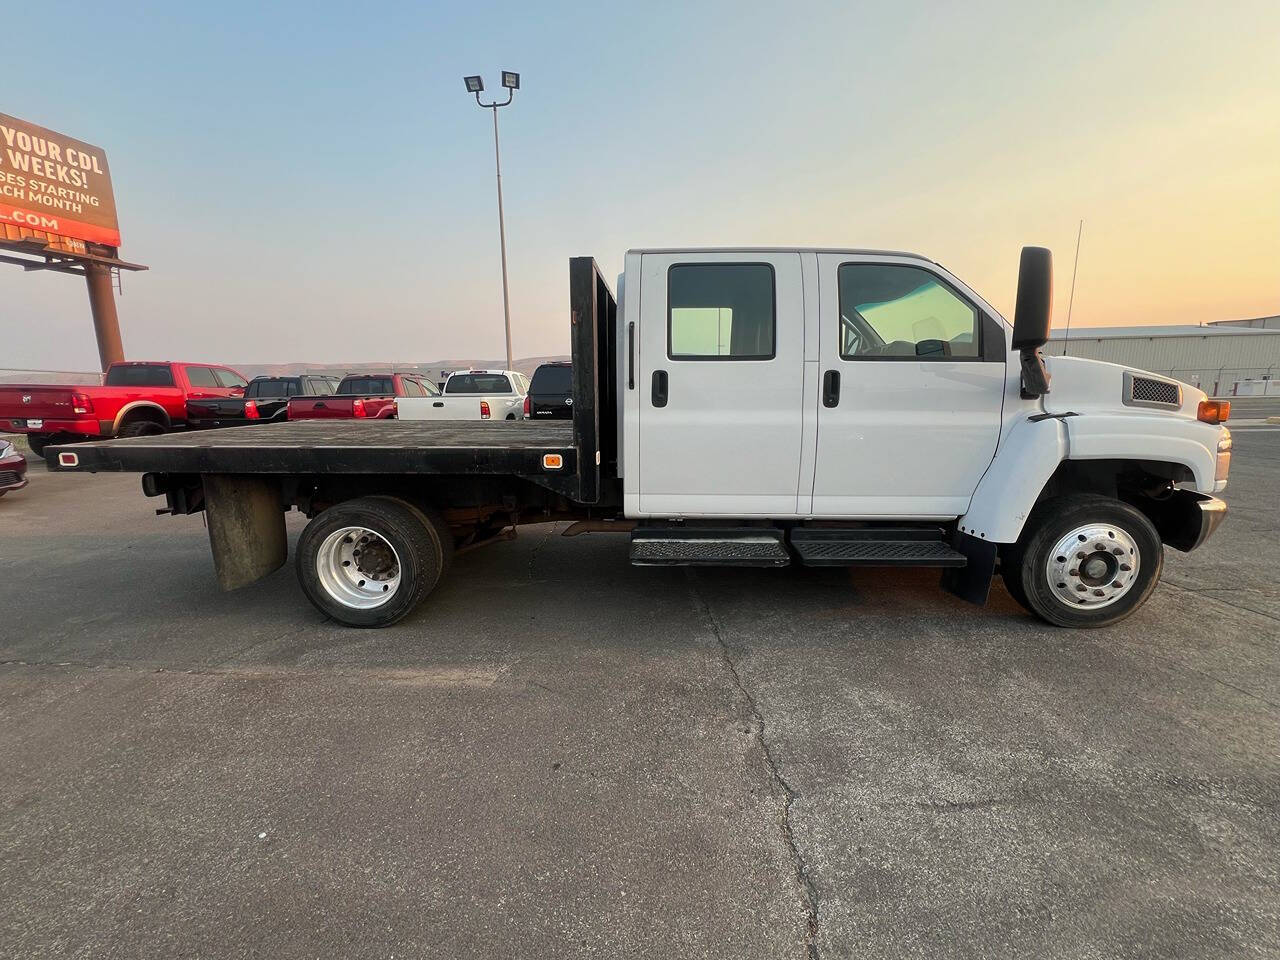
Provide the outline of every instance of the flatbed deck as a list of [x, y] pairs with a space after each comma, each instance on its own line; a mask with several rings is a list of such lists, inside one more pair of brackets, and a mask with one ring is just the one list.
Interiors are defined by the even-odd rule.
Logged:
[[[45, 451], [50, 470], [192, 474], [429, 474], [546, 476], [543, 455], [556, 453], [563, 459], [559, 474], [572, 476], [578, 467], [573, 422], [490, 421], [313, 420], [172, 433], [145, 437], [52, 446]], [[59, 464], [60, 453], [75, 453], [76, 464]]]

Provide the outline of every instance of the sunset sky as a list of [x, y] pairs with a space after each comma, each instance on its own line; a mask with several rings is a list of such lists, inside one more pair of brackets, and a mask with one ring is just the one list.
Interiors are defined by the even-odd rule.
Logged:
[[[463, 90], [462, 75], [479, 72], [496, 89], [501, 67], [522, 72], [522, 89], [501, 115], [514, 340], [518, 357], [567, 352], [567, 257], [590, 253], [612, 277], [629, 246], [784, 244], [914, 249], [939, 261], [1010, 313], [1021, 244], [1051, 245], [1058, 265], [1055, 324], [1064, 321], [1077, 222], [1085, 221], [1072, 325], [1184, 323], [1280, 313], [1280, 3], [912, 3], [348, 4], [344, 3], [66, 4], [70, 23], [49, 42], [5, 44], [0, 110], [105, 148], [113, 170], [125, 258], [151, 265], [150, 273], [126, 276], [120, 310], [128, 356], [234, 362], [424, 360], [501, 355], [503, 342], [491, 122]], [[82, 281], [0, 265], [0, 366], [92, 370], [98, 362]]]

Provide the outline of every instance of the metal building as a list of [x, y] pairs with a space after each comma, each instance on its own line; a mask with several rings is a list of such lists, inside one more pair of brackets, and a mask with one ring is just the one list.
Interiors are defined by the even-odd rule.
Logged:
[[1230, 320], [1210, 321], [1209, 326], [1232, 326], [1260, 328], [1280, 330], [1280, 315], [1266, 317]]
[[1250, 387], [1236, 389], [1242, 381], [1266, 381], [1280, 379], [1280, 327], [1251, 326], [1229, 322], [1207, 325], [1191, 325], [1073, 328], [1068, 339], [1063, 329], [1053, 329], [1045, 354], [1078, 356], [1131, 366], [1172, 377], [1196, 386], [1213, 396], [1228, 396], [1255, 391]]

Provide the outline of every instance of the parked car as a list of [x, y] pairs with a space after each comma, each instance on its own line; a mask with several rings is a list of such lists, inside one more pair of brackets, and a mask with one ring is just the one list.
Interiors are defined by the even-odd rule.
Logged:
[[404, 420], [514, 420], [523, 419], [525, 402], [529, 386], [528, 380], [517, 371], [503, 370], [467, 370], [451, 373], [440, 396], [428, 399], [412, 398], [397, 401], [397, 415]]
[[242, 397], [189, 400], [186, 405], [188, 429], [200, 429], [226, 427], [268, 422], [279, 422], [287, 419], [288, 399], [295, 396], [316, 397], [333, 395], [340, 382], [336, 376], [316, 375], [303, 375], [290, 377], [269, 376], [257, 377], [250, 381]]
[[568, 362], [552, 362], [542, 364], [534, 371], [524, 403], [524, 416], [528, 419], [571, 419], [573, 402], [572, 391], [572, 364]]
[[0, 498], [9, 492], [21, 489], [27, 485], [28, 481], [26, 477], [27, 467], [25, 457], [16, 450], [12, 442], [0, 437]]
[[95, 438], [127, 437], [163, 433], [186, 425], [188, 399], [241, 396], [248, 382], [233, 369], [216, 365], [172, 362], [124, 362], [112, 364], [105, 374], [103, 386], [81, 385], [0, 385], [0, 427], [26, 435], [33, 453], [41, 456], [46, 445]]
[[331, 396], [318, 398], [296, 396], [288, 399], [287, 416], [289, 420], [312, 419], [350, 418], [387, 419], [396, 417], [396, 400], [403, 397], [425, 398], [439, 396], [439, 390], [427, 377], [413, 373], [387, 373], [383, 374], [353, 374], [343, 378]]

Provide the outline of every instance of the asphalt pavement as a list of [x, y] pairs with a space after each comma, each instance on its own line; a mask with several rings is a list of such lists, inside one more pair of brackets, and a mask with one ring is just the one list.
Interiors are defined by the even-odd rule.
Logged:
[[624, 536], [559, 537], [563, 525], [524, 528], [519, 539], [466, 554], [423, 608], [393, 629], [358, 632], [328, 622], [304, 601], [290, 566], [235, 594], [217, 590], [201, 517], [155, 517], [134, 476], [32, 473], [31, 486], [0, 501], [0, 957], [1038, 957], [1280, 957], [1280, 428], [1237, 430], [1228, 521], [1201, 552], [1168, 555], [1165, 580], [1143, 610], [1114, 628], [1086, 633], [1051, 629], [1022, 612], [998, 585], [987, 608], [974, 608], [938, 590], [936, 573], [882, 570], [633, 570]]

